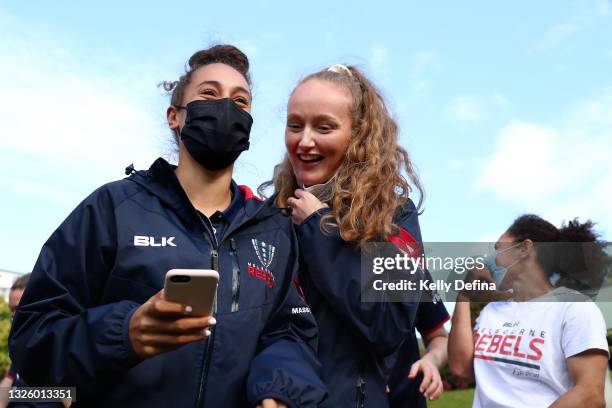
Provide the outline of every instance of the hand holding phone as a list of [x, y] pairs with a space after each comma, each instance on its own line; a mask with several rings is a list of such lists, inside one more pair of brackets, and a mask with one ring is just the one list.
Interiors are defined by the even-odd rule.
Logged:
[[174, 269], [167, 272], [165, 282], [164, 296], [167, 301], [182, 303], [190, 307], [193, 315], [212, 315], [214, 306], [219, 277], [218, 272], [213, 270], [195, 269]]
[[[207, 273], [202, 274], [194, 273], [201, 278], [185, 279], [188, 274], [174, 270], [167, 273], [166, 282], [170, 281], [166, 289], [158, 292], [136, 310], [130, 319], [129, 326], [129, 336], [134, 352], [142, 358], [148, 358], [161, 353], [170, 351], [189, 343], [207, 338], [210, 334], [209, 327], [216, 324], [215, 317], [209, 316], [212, 312], [218, 279], [218, 273], [213, 274]], [[170, 288], [171, 298], [176, 301], [168, 300], [166, 292]], [[172, 276], [183, 276], [183, 278], [172, 278]], [[206, 293], [200, 292], [195, 288], [199, 288]], [[187, 303], [193, 301], [194, 306]]]

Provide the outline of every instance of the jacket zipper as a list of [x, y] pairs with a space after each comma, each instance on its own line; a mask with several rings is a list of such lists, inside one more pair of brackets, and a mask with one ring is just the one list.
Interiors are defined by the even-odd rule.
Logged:
[[[197, 394], [195, 407], [199, 408], [205, 395], [206, 385], [210, 363], [210, 355], [212, 354], [215, 334], [216, 325], [210, 328], [211, 334], [206, 342], [202, 368], [200, 380], [199, 389]], [[196, 210], [197, 215], [207, 231], [206, 237], [214, 248], [211, 252], [211, 265], [213, 270], [219, 271], [219, 254], [218, 250], [219, 246], [212, 224], [208, 218], [204, 219], [200, 216], [199, 212]], [[213, 314], [216, 313], [217, 305], [217, 300], [215, 296], [215, 300], [213, 308]], [[266, 207], [263, 207], [250, 217], [254, 219], [257, 214]], [[225, 236], [229, 235], [230, 232], [235, 232], [232, 230], [227, 230]], [[236, 289], [239, 290], [239, 285]]]
[[[198, 392], [197, 394], [195, 407], [198, 408], [201, 404], [205, 394], [207, 380], [210, 363], [210, 357], [213, 351], [215, 332], [215, 326], [209, 328], [211, 333], [204, 346], [204, 354]], [[210, 254], [211, 256], [211, 268], [216, 271], [219, 271], [219, 254], [218, 249], [219, 245], [212, 224], [206, 216], [205, 220], [198, 212], [196, 212], [200, 220], [204, 226], [207, 232], [205, 234], [213, 247]], [[216, 314], [217, 306], [217, 298], [215, 294], [213, 306], [213, 311], [212, 315]]]
[[[196, 408], [200, 407], [202, 401], [204, 397], [210, 362], [210, 356], [212, 355], [215, 333], [215, 326], [209, 328], [211, 333], [204, 346], [205, 351], [204, 352], [200, 382], [196, 402]], [[218, 271], [219, 264], [218, 259], [218, 251], [214, 248], [211, 252], [211, 268]], [[217, 305], [216, 295], [213, 306], [213, 315], [216, 313]]]
[[237, 251], [237, 246], [234, 238], [230, 238], [230, 253], [232, 261], [232, 295], [231, 312], [237, 312], [239, 309], [240, 281], [240, 274], [239, 259]]
[[357, 381], [357, 391], [356, 408], [364, 408], [365, 406], [365, 381], [362, 376], [363, 375], [359, 375]]

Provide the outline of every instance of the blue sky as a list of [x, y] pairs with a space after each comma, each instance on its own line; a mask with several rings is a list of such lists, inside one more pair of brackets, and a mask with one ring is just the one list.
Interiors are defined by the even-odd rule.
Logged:
[[238, 45], [250, 56], [254, 83], [254, 125], [251, 150], [241, 156], [236, 167], [236, 180], [254, 187], [271, 176], [272, 168], [284, 154], [283, 131], [284, 109], [289, 92], [300, 77], [322, 67], [341, 62], [360, 65], [382, 89], [401, 127], [401, 144], [408, 149], [428, 191], [421, 225], [425, 241], [475, 241], [495, 239], [518, 215], [530, 211], [557, 223], [575, 216], [594, 219], [608, 241], [612, 232], [612, 75], [612, 2], [605, 0], [581, 1], [447, 2], [445, 6], [414, 2], [359, 2], [337, 1], [282, 2], [264, 1], [238, 2], [105, 2], [94, 5], [65, 1], [45, 2], [1, 1], [0, 7], [0, 198], [1, 202], [0, 269], [29, 271], [47, 237], [82, 199], [101, 184], [123, 177], [123, 168], [134, 161], [137, 168], [146, 168], [157, 157], [172, 154], [171, 136], [165, 125], [166, 96], [155, 86], [159, 81], [176, 79], [190, 54], [213, 43], [230, 42]]

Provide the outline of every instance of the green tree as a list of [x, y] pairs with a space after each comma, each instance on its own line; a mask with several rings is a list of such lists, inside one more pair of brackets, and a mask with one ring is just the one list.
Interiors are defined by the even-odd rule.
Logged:
[[4, 299], [0, 298], [0, 378], [4, 377], [10, 365], [10, 360], [8, 350], [8, 339], [10, 330], [11, 320], [11, 312], [7, 304]]

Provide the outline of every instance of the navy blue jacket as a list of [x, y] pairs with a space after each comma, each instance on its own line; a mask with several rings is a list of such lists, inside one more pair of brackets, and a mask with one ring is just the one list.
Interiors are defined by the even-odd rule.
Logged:
[[[389, 362], [392, 366], [388, 380], [390, 405], [393, 408], [426, 408], [427, 404], [424, 395], [418, 390], [423, 380], [423, 374], [419, 373], [414, 379], [407, 378], [412, 365], [421, 358], [420, 354], [418, 340], [414, 329], [408, 338], [407, 337], [396, 354], [389, 358]], [[415, 329], [418, 330], [423, 338], [427, 335], [441, 328], [450, 318], [450, 317], [442, 301], [437, 299], [434, 301], [424, 301], [420, 303], [417, 312], [415, 323]]]
[[[330, 209], [325, 209], [312, 214], [296, 228], [300, 247], [300, 279], [305, 295], [319, 326], [319, 347], [318, 356], [323, 368], [322, 377], [328, 387], [329, 397], [322, 406], [338, 408], [345, 407], [365, 407], [382, 408], [390, 406], [386, 390], [388, 373], [383, 359], [396, 351], [406, 336], [411, 335], [418, 302], [395, 303], [389, 302], [361, 302], [361, 253], [355, 244], [343, 241], [336, 228], [325, 234], [320, 227], [321, 216]], [[407, 238], [422, 245], [417, 210], [410, 200], [407, 205], [397, 211], [395, 221], [400, 228], [401, 237], [393, 237], [401, 241]]]
[[[201, 220], [180, 185], [171, 165], [159, 158], [149, 170], [136, 172], [126, 179], [104, 185], [83, 201], [52, 235], [43, 247], [14, 319], [10, 337], [10, 353], [17, 372], [32, 386], [76, 386], [78, 406], [124, 407], [236, 407], [253, 406], [263, 398], [277, 398], [292, 407], [313, 407], [325, 397], [325, 387], [319, 377], [319, 366], [314, 351], [317, 333], [315, 321], [297, 291], [293, 280], [297, 273], [298, 246], [291, 223], [271, 203], [258, 201], [249, 189], [232, 183], [233, 194], [240, 194], [244, 202], [218, 243], [206, 218]], [[216, 324], [209, 339], [188, 344], [179, 349], [142, 360], [134, 353], [129, 337], [129, 320], [136, 309], [162, 288], [166, 272], [174, 268], [202, 268], [219, 270], [220, 276], [216, 307]]]

